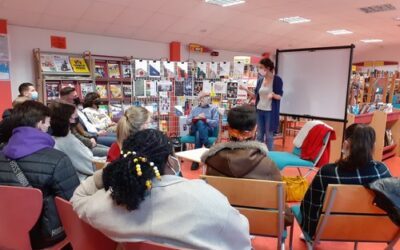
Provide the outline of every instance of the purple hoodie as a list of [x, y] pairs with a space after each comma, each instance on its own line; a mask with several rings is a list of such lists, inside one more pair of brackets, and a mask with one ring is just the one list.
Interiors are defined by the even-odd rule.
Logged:
[[14, 160], [28, 156], [43, 149], [48, 148], [54, 148], [55, 143], [52, 137], [48, 134], [43, 132], [36, 128], [30, 127], [18, 127], [13, 130], [13, 134], [8, 143], [3, 149], [3, 153], [6, 157]]

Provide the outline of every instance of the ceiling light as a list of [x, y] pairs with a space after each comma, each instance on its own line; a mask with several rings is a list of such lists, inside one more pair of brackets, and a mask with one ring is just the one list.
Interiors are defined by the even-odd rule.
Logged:
[[360, 42], [369, 43], [376, 43], [383, 42], [383, 40], [381, 39], [364, 39], [359, 41], [362, 41]]
[[240, 4], [245, 3], [245, 0], [205, 0], [206, 3], [214, 4], [219, 5], [223, 7], [227, 7], [236, 5]]
[[397, 8], [391, 4], [383, 4], [381, 5], [368, 6], [366, 7], [360, 8], [360, 10], [368, 14], [371, 13], [381, 12], [394, 10]]
[[283, 22], [285, 22], [291, 24], [304, 23], [309, 22], [312, 20], [308, 19], [302, 17], [296, 16], [294, 17], [290, 17], [282, 18], [278, 19]]
[[343, 29], [340, 29], [336, 30], [331, 30], [326, 32], [329, 33], [333, 35], [342, 35], [351, 34], [354, 32], [347, 30]]

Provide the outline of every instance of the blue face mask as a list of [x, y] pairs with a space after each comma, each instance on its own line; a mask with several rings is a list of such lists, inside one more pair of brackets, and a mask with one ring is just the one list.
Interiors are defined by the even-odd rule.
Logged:
[[36, 101], [37, 99], [38, 101], [38, 96], [39, 98], [38, 93], [37, 91], [33, 91], [32, 93], [31, 91], [31, 99]]

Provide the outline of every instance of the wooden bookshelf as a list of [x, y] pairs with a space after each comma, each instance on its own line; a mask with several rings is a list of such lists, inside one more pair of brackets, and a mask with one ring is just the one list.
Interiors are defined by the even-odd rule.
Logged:
[[[399, 156], [400, 151], [398, 146], [400, 142], [400, 110], [393, 109], [395, 110], [390, 113], [386, 113], [382, 111], [376, 111], [372, 113], [354, 116], [353, 114], [348, 114], [348, 120], [347, 127], [354, 123], [363, 124], [367, 124], [374, 128], [376, 134], [376, 138], [374, 155], [374, 159], [380, 161], [387, 159], [394, 156]], [[388, 146], [384, 146], [385, 138], [385, 133], [386, 129], [391, 129], [394, 143]]]

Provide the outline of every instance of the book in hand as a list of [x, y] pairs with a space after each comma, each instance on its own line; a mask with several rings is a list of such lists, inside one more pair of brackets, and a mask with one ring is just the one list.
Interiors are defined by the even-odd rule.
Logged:
[[192, 119], [192, 123], [195, 124], [199, 121], [207, 122], [206, 121], [207, 119], [205, 117], [203, 118], [196, 117]]

